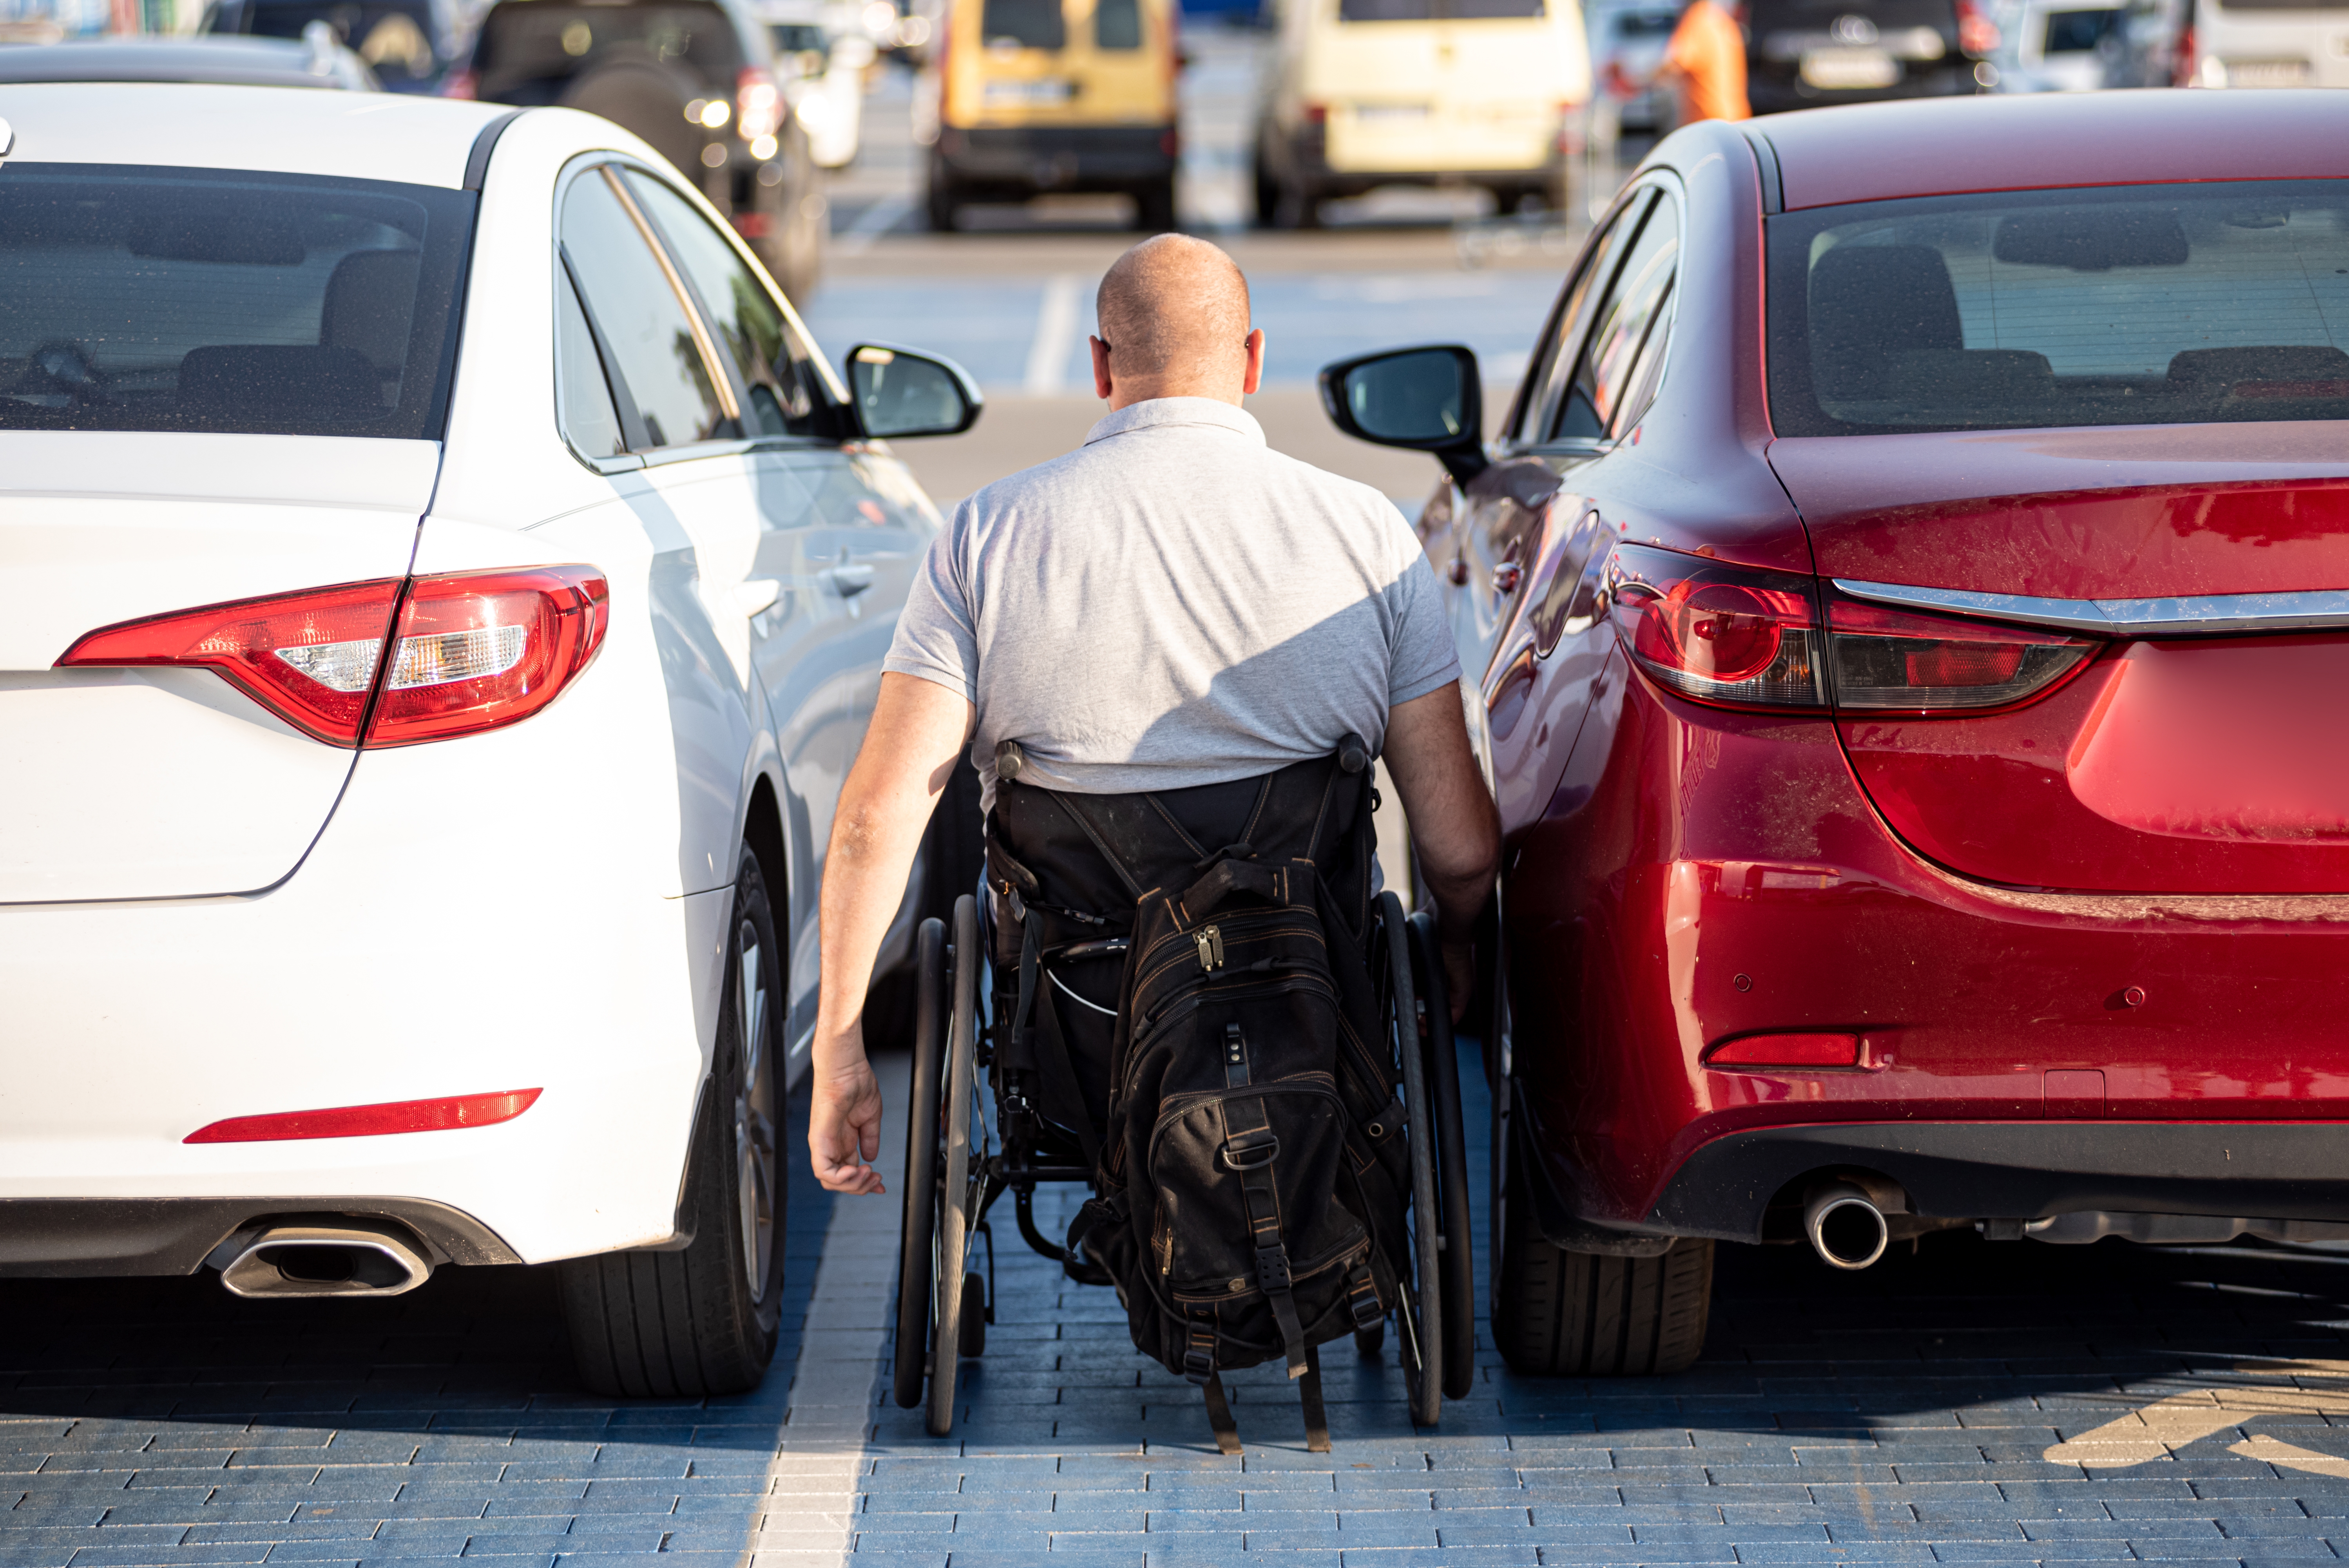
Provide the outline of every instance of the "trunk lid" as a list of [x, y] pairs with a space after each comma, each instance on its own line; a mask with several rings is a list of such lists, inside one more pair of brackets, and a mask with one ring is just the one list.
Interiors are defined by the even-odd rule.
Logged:
[[208, 670], [164, 668], [54, 669], [55, 661], [83, 634], [108, 624], [227, 601], [406, 574], [438, 467], [435, 441], [254, 435], [13, 431], [0, 435], [0, 903], [197, 896], [257, 891], [289, 874], [326, 823], [357, 754], [306, 738]]
[[[1928, 717], [1842, 712], [1837, 724], [1858, 779], [1889, 825], [1920, 852], [1964, 875], [2009, 885], [2071, 891], [2196, 893], [2349, 892], [2349, 731], [2336, 722], [2349, 681], [2349, 619], [2315, 628], [2227, 634], [2223, 620], [2189, 634], [2107, 633], [2078, 672], [2048, 694], [2002, 712]], [[1790, 438], [1774, 442], [1769, 458], [1805, 518], [1822, 579], [2074, 602], [2100, 602], [2120, 622], [2178, 619], [2192, 610], [2159, 602], [2349, 589], [2349, 472], [2334, 423], [2310, 422]]]

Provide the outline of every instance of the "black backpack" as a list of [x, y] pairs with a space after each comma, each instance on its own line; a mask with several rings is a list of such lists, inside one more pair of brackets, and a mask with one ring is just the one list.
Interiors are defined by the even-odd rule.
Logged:
[[[1071, 1229], [1071, 1272], [1115, 1284], [1137, 1348], [1200, 1386], [1222, 1450], [1240, 1447], [1219, 1372], [1279, 1358], [1299, 1383], [1310, 1449], [1329, 1449], [1316, 1346], [1380, 1326], [1397, 1293], [1392, 1259], [1403, 1256], [1408, 1173], [1397, 1086], [1382, 1037], [1368, 954], [1373, 796], [1365, 748], [1351, 739], [1341, 752], [1235, 785], [1154, 795], [1077, 796], [1016, 783], [1017, 750], [1006, 748], [989, 832], [989, 876], [1018, 927], [1017, 988], [1000, 1013], [1005, 1061], [1033, 1064], [1045, 1115], [1078, 1131], [1093, 1163], [1095, 1193]], [[1106, 963], [1118, 963], [1114, 1010], [1098, 1002]], [[1131, 902], [1123, 910], [1099, 872], [1105, 866]], [[1009, 976], [1009, 934], [999, 933], [998, 962]], [[1092, 985], [1069, 982], [1091, 965]]]

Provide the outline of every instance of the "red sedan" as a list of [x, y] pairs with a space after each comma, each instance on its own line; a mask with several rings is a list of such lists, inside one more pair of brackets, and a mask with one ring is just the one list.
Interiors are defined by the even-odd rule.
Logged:
[[1860, 1269], [1906, 1237], [1965, 1227], [1994, 1240], [2189, 1242], [2349, 1237], [2349, 94], [2276, 91], [1985, 98], [1834, 108], [1678, 131], [1639, 169], [1570, 273], [1495, 439], [1484, 443], [1474, 356], [1453, 347], [1391, 351], [1324, 371], [1325, 404], [1350, 433], [1437, 453], [1448, 471], [1420, 527], [1452, 603], [1507, 832], [1493, 1067], [1497, 1094], [1495, 1336], [1520, 1371], [1588, 1374], [1678, 1370], [1702, 1341], [1713, 1242], [1809, 1242], [1830, 1264]]

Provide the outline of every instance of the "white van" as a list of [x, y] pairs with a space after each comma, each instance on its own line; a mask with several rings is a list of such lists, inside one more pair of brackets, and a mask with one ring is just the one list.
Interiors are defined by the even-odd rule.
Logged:
[[2285, 0], [2261, 0], [2254, 5], [2193, 0], [2175, 66], [2179, 85], [2202, 88], [2349, 87], [2349, 5], [2319, 5]]
[[1398, 182], [1482, 186], [1491, 189], [1506, 211], [1531, 195], [1554, 211], [1566, 211], [1569, 156], [1590, 88], [1588, 51], [1577, 0], [1277, 0], [1278, 43], [1259, 98], [1254, 179], [1258, 222], [1284, 226], [1313, 224], [1319, 201]]
[[2007, 93], [2095, 90], [2107, 86], [2108, 42], [2122, 25], [2122, 0], [2022, 0], [1992, 11], [2002, 40], [1991, 63], [1997, 73], [1993, 84], [1998, 91]]

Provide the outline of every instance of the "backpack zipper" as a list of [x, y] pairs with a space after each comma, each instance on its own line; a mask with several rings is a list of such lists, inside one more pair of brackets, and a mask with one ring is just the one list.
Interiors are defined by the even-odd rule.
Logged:
[[1211, 973], [1223, 966], [1226, 961], [1225, 948], [1220, 930], [1216, 925], [1209, 924], [1199, 929], [1193, 936], [1203, 972]]

